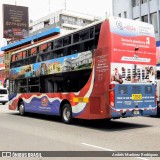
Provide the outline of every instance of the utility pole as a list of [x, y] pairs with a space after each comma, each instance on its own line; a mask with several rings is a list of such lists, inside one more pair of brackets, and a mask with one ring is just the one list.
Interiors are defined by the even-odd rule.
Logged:
[[50, 0], [48, 0], [49, 9], [48, 7], [49, 11], [49, 15], [50, 13], [50, 9], [51, 3], [50, 5]]
[[64, 4], [65, 2], [64, 6], [65, 4], [65, 11], [67, 7], [67, 0], [65, 0]]

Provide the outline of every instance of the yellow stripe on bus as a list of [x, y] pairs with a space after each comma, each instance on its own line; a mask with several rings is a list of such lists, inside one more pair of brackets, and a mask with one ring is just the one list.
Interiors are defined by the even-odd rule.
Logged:
[[73, 97], [73, 102], [75, 102], [88, 103], [89, 102], [89, 98], [85, 97], [75, 97], [74, 99]]

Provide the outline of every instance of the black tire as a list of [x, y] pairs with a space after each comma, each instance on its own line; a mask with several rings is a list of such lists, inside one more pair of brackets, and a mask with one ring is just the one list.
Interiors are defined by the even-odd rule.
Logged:
[[160, 117], [160, 106], [157, 106], [157, 117]]
[[4, 102], [1, 104], [5, 105], [7, 103]]
[[70, 104], [67, 103], [63, 105], [62, 110], [62, 121], [67, 124], [70, 124], [72, 121], [72, 112]]
[[22, 116], [26, 115], [25, 114], [25, 107], [23, 102], [20, 102], [19, 107], [19, 114]]

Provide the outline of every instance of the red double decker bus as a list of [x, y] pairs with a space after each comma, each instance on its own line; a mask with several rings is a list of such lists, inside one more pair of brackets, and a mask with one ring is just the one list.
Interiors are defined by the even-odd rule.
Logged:
[[64, 123], [70, 123], [73, 118], [88, 119], [114, 119], [123, 117], [144, 116], [155, 115], [157, 111], [155, 90], [155, 75], [150, 72], [155, 71], [156, 63], [156, 46], [153, 26], [149, 24], [132, 20], [116, 18], [110, 18], [103, 21], [95, 23], [86, 27], [64, 35], [59, 35], [41, 42], [20, 49], [12, 53], [10, 65], [10, 84], [9, 109], [14, 110], [18, 110], [22, 116], [27, 112], [61, 116]]

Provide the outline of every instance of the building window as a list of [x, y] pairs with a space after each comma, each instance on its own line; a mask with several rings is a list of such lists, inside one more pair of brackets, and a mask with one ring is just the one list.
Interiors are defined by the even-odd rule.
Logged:
[[121, 17], [121, 13], [119, 13], [118, 16]]
[[147, 2], [147, 0], [142, 0], [141, 3], [143, 4]]
[[140, 20], [139, 16], [138, 18], [136, 18], [133, 20], [139, 21], [140, 21]]
[[74, 17], [62, 15], [61, 18], [62, 23], [64, 23], [76, 25], [76, 18]]
[[45, 21], [44, 22], [44, 27], [45, 27], [49, 26], [50, 22], [49, 20]]
[[139, 5], [139, 1], [141, 0], [132, 0], [132, 7], [135, 7]]
[[124, 14], [124, 18], [127, 18], [127, 12], [125, 10]]
[[148, 23], [148, 15], [144, 15], [146, 16], [142, 16], [142, 21]]
[[158, 29], [157, 16], [157, 12], [155, 12], [151, 14], [151, 23], [154, 27], [155, 33], [158, 33]]

